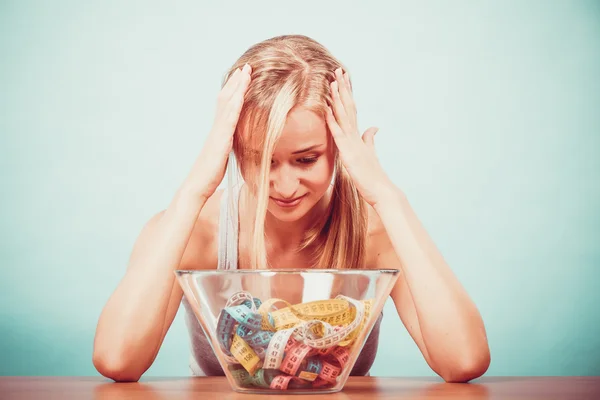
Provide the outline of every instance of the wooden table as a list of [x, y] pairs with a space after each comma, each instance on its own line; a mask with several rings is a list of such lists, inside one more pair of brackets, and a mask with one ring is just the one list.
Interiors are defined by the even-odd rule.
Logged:
[[[484, 377], [467, 384], [449, 384], [434, 378], [350, 377], [342, 392], [323, 395], [284, 395], [272, 396], [273, 399], [318, 399], [322, 398], [331, 400], [346, 399], [459, 399], [464, 400], [487, 399], [559, 399], [563, 400], [582, 399], [600, 399], [600, 377]], [[157, 400], [168, 399], [198, 399], [245, 400], [264, 399], [265, 396], [233, 392], [224, 377], [142, 378], [140, 382], [132, 383], [116, 383], [101, 377], [0, 377], [0, 399], [84, 399], [107, 400], [132, 399]]]

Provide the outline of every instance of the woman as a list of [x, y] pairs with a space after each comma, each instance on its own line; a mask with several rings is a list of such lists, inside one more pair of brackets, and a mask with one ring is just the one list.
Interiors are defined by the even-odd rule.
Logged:
[[[153, 362], [182, 301], [182, 292], [174, 277], [174, 269], [254, 268], [279, 268], [293, 266], [317, 268], [396, 268], [402, 272], [391, 294], [400, 318], [431, 368], [447, 382], [466, 382], [483, 374], [489, 366], [490, 356], [484, 325], [477, 309], [440, 254], [413, 212], [403, 192], [392, 183], [379, 164], [374, 149], [375, 128], [370, 128], [359, 138], [350, 78], [343, 65], [320, 44], [306, 36], [288, 35], [273, 38], [257, 44], [246, 51], [229, 71], [218, 99], [215, 121], [201, 153], [167, 209], [150, 218], [135, 243], [125, 276], [107, 303], [99, 319], [94, 345], [93, 363], [100, 373], [116, 381], [137, 381]], [[195, 375], [223, 374], [184, 298], [193, 349], [191, 368]], [[367, 375], [377, 349], [380, 319], [363, 349], [352, 374]], [[217, 189], [224, 177], [229, 155], [233, 149], [244, 184], [231, 185], [224, 191]]]

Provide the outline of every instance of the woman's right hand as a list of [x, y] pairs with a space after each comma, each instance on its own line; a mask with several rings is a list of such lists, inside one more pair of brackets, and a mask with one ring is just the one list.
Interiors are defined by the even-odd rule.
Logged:
[[201, 197], [207, 199], [214, 193], [224, 177], [226, 169], [228, 158], [233, 146], [233, 137], [244, 101], [244, 97], [251, 79], [251, 68], [249, 64], [245, 64], [243, 69], [237, 68], [222, 89], [218, 96], [216, 113], [214, 121], [198, 160], [198, 170], [193, 175], [202, 180], [199, 188]]

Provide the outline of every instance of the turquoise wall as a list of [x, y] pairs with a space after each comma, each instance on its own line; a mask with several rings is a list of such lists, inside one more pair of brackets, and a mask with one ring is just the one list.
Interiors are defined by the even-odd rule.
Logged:
[[[305, 2], [291, 11], [281, 2], [229, 2], [209, 6], [199, 2], [3, 1], [0, 5], [0, 227], [0, 375], [97, 375], [91, 361], [93, 336], [100, 311], [123, 274], [134, 241], [147, 218], [166, 207], [196, 157], [210, 127], [222, 74], [247, 47], [261, 40], [284, 33], [304, 33], [322, 42], [351, 69], [361, 127], [380, 126], [376, 142], [381, 162], [393, 180], [405, 193], [446, 259], [481, 310], [488, 331], [493, 360], [488, 375], [600, 375], [600, 290], [600, 5], [593, 1], [414, 2], [384, 1], [355, 6], [348, 2]], [[374, 375], [433, 375], [402, 325], [390, 300], [385, 309], [379, 354], [372, 371]], [[148, 376], [187, 375], [188, 342], [182, 313], [178, 315]]]

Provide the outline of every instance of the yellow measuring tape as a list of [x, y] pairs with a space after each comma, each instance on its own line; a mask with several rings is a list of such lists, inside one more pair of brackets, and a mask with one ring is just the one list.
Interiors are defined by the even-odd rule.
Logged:
[[[238, 383], [243, 386], [255, 386], [281, 390], [287, 389], [291, 386], [302, 387], [325, 387], [333, 385], [349, 357], [349, 348], [355, 341], [370, 316], [374, 300], [372, 299], [358, 301], [341, 295], [333, 299], [315, 301], [293, 305], [284, 300], [275, 298], [262, 302], [244, 290], [233, 294], [220, 314], [217, 326], [217, 334], [226, 359], [230, 364], [230, 371]], [[244, 369], [235, 367], [236, 363]], [[276, 308], [280, 304], [286, 307]]]

